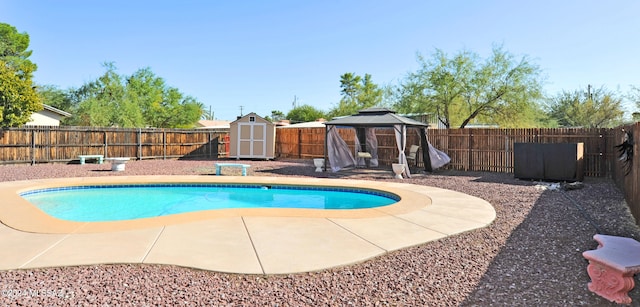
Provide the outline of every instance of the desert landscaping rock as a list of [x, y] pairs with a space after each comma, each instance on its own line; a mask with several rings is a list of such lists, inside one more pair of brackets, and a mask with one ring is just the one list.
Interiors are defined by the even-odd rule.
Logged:
[[[497, 219], [488, 227], [390, 253], [358, 264], [316, 272], [286, 275], [247, 275], [229, 274], [165, 265], [118, 264], [21, 270], [0, 271], [0, 306], [72, 305], [77, 306], [112, 305], [139, 306], [143, 305], [302, 306], [539, 306], [617, 306], [588, 291], [587, 261], [580, 255], [583, 251], [596, 248], [597, 243], [591, 238], [596, 232], [640, 239], [640, 230], [627, 208], [623, 196], [610, 179], [587, 178], [579, 190], [552, 190], [535, 188], [539, 183], [514, 179], [512, 174], [439, 171], [434, 173], [417, 174], [403, 182], [450, 189], [485, 199], [496, 208]], [[150, 161], [129, 161], [124, 172], [111, 172], [109, 164], [62, 165], [56, 164], [0, 166], [0, 181], [26, 180], [43, 178], [152, 175], [215, 175], [213, 161], [154, 160]], [[352, 178], [369, 180], [402, 181], [392, 178], [391, 172], [359, 170], [336, 173], [316, 173], [312, 160], [287, 160], [283, 161], [247, 161], [251, 166], [249, 176], [286, 176]], [[640, 303], [640, 290], [637, 285], [630, 293], [635, 305]]]

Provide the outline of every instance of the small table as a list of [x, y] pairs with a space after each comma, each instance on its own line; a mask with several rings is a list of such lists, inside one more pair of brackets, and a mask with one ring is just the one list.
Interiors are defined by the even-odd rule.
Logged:
[[248, 169], [251, 165], [246, 164], [232, 163], [217, 163], [215, 164], [216, 168], [216, 175], [220, 175], [222, 167], [235, 167], [242, 168], [242, 176], [246, 176], [247, 174], [247, 167]]

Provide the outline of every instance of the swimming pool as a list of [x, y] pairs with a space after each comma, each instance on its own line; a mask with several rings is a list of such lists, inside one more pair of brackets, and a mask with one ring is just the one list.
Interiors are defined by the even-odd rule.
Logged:
[[[325, 219], [364, 219], [409, 213], [431, 205], [431, 198], [415, 186], [410, 184], [351, 179], [347, 180], [340, 179], [252, 176], [241, 177], [231, 176], [214, 176], [182, 175], [164, 176], [110, 176], [44, 179], [0, 183], [0, 194], [3, 198], [0, 202], [0, 223], [18, 230], [34, 233], [66, 234], [71, 233], [99, 233], [140, 229], [147, 229], [203, 221], [234, 217], [250, 218], [255, 217], [271, 218], [280, 217]], [[371, 208], [355, 209], [263, 208], [240, 208], [189, 212], [129, 220], [82, 222], [61, 219], [48, 214], [21, 196], [37, 190], [50, 189], [63, 189], [81, 186], [104, 185], [130, 185], [166, 184], [232, 184], [272, 186], [284, 185], [310, 187], [360, 189], [387, 193], [397, 196], [399, 200], [390, 205]]]
[[340, 210], [374, 208], [390, 205], [397, 202], [400, 198], [394, 194], [377, 190], [336, 187], [289, 185], [227, 184], [215, 184], [173, 183], [171, 184], [104, 185], [72, 186], [31, 190], [20, 194], [24, 198], [49, 215], [64, 220], [82, 222], [118, 221], [157, 217], [197, 211], [229, 209], [269, 208]]

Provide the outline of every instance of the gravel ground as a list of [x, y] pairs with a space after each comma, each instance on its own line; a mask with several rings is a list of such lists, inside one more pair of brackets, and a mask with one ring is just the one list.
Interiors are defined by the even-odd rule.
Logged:
[[[640, 238], [640, 230], [629, 213], [622, 195], [610, 179], [587, 178], [583, 189], [567, 191], [540, 189], [539, 182], [515, 180], [511, 174], [441, 171], [430, 174], [419, 174], [403, 182], [451, 189], [482, 198], [491, 203], [497, 211], [497, 219], [488, 227], [425, 244], [393, 252], [359, 264], [316, 272], [286, 275], [247, 275], [227, 274], [166, 265], [107, 265], [0, 271], [0, 305], [137, 305], [309, 306], [328, 305], [479, 306], [616, 306], [587, 290], [588, 276], [586, 272], [587, 261], [580, 255], [583, 251], [597, 248], [592, 236], [597, 233]], [[63, 165], [57, 164], [0, 166], [0, 181], [24, 180], [42, 178], [91, 176], [169, 175], [178, 174], [211, 175], [215, 172], [211, 161], [130, 161], [122, 173], [110, 172], [110, 164]], [[311, 161], [287, 160], [278, 162], [252, 161], [251, 176], [270, 176], [331, 177], [394, 181], [390, 173], [365, 171], [333, 173], [315, 173]], [[630, 294], [636, 305], [640, 304], [640, 290], [636, 286]], [[225, 170], [225, 174], [234, 175], [234, 169]]]

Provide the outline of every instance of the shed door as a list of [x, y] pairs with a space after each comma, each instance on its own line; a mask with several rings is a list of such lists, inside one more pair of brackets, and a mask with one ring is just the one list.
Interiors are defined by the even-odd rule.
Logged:
[[266, 123], [238, 123], [238, 147], [237, 149], [238, 157], [251, 158], [266, 158]]

